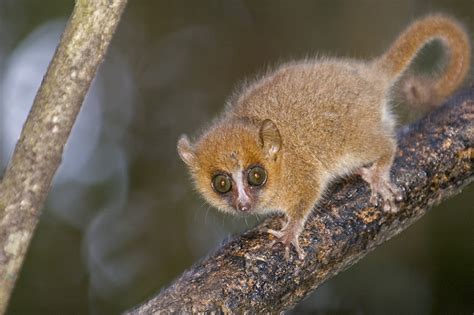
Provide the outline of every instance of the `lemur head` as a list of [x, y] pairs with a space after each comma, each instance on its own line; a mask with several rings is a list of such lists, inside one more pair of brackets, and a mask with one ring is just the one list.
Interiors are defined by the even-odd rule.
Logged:
[[185, 134], [178, 140], [178, 152], [181, 158], [187, 165], [193, 178], [196, 187], [210, 204], [223, 211], [236, 214], [261, 213], [272, 209], [272, 201], [275, 197], [276, 188], [280, 181], [280, 176], [282, 141], [278, 127], [269, 119], [256, 123], [239, 120], [235, 122], [224, 124], [219, 124], [207, 132], [193, 146]]

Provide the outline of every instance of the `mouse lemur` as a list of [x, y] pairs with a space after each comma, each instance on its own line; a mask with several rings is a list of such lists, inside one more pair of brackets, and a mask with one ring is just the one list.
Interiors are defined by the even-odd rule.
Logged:
[[402, 195], [390, 178], [390, 170], [396, 149], [395, 120], [389, 107], [391, 91], [396, 82], [407, 69], [419, 51], [431, 40], [440, 40], [448, 58], [443, 71], [435, 77], [412, 76], [403, 80], [403, 90], [408, 100], [416, 104], [439, 104], [461, 84], [469, 69], [470, 47], [468, 36], [462, 27], [451, 18], [437, 13], [417, 20], [406, 29], [383, 55], [371, 61], [359, 61], [348, 59], [320, 58], [287, 63], [248, 85], [228, 101], [228, 105], [218, 120], [192, 143], [184, 134], [178, 141], [178, 151], [181, 158], [187, 165], [197, 188], [207, 201], [220, 210], [237, 214], [283, 212], [287, 219], [281, 230], [268, 230], [285, 248], [287, 258], [292, 244], [301, 260], [305, 256], [297, 241], [308, 215], [332, 180], [356, 172], [371, 186], [371, 203], [382, 202], [384, 211], [397, 212], [396, 201], [402, 200]]

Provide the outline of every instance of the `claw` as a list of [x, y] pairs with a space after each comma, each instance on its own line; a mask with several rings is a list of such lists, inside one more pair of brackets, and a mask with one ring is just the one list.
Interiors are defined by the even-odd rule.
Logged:
[[376, 206], [378, 206], [378, 194], [372, 190], [369, 202], [375, 205]]
[[290, 250], [289, 246], [285, 246], [285, 252], [284, 256], [285, 260], [287, 260], [288, 262], [289, 258], [289, 250]]
[[401, 189], [399, 189], [394, 186], [390, 187], [392, 188], [392, 193], [394, 197], [394, 199], [398, 202], [402, 201], [403, 200], [403, 196], [400, 190]]
[[283, 232], [281, 231], [279, 231], [271, 229], [265, 229], [262, 231], [270, 234], [274, 236], [278, 239], [282, 237], [283, 236]]
[[[293, 245], [295, 249], [299, 259], [302, 260], [304, 260], [305, 256], [305, 254], [301, 247], [300, 246], [298, 242], [298, 241], [290, 243], [293, 244]], [[287, 258], [288, 260], [288, 257]]]

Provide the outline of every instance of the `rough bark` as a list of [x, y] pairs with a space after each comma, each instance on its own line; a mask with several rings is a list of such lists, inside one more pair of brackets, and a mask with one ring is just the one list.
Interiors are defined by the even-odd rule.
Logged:
[[282, 249], [272, 250], [269, 246], [272, 237], [260, 231], [264, 226], [278, 227], [278, 220], [272, 217], [255, 228], [229, 241], [215, 252], [186, 271], [169, 287], [127, 314], [180, 313], [211, 312], [220, 313], [258, 313], [288, 310], [328, 279], [352, 265], [380, 244], [399, 233], [422, 216], [434, 205], [458, 193], [473, 180], [474, 140], [474, 87], [471, 87], [420, 121], [399, 131], [399, 147], [392, 171], [392, 178], [404, 194], [404, 200], [399, 203], [399, 213], [388, 213], [368, 202], [370, 192], [367, 185], [357, 176], [349, 177], [334, 185], [324, 201], [315, 207], [313, 216], [308, 220], [299, 241], [306, 254], [304, 261], [298, 261], [294, 251], [288, 261], [284, 261]]
[[4, 313], [35, 227], [37, 223], [54, 174], [60, 163], [64, 147], [87, 91], [99, 65], [103, 59], [127, 0], [77, 0], [71, 17], [62, 36], [61, 40], [35, 99], [12, 158], [0, 185], [0, 314]]

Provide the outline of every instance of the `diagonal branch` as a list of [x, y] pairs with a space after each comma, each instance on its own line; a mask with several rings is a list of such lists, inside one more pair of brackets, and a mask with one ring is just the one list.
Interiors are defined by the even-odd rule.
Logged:
[[299, 241], [307, 255], [303, 262], [297, 261], [294, 252], [289, 262], [284, 260], [281, 251], [272, 251], [269, 247], [271, 236], [259, 231], [266, 225], [278, 227], [277, 218], [269, 219], [257, 227], [231, 240], [208, 257], [196, 264], [183, 274], [168, 288], [127, 314], [217, 312], [254, 313], [275, 312], [289, 309], [331, 277], [351, 266], [380, 244], [396, 235], [422, 216], [434, 205], [458, 193], [474, 179], [473, 167], [474, 155], [474, 86], [453, 98], [450, 102], [415, 124], [401, 129], [399, 133], [399, 148], [392, 171], [392, 177], [405, 194], [399, 212], [394, 214], [382, 212], [381, 207], [375, 207], [368, 202], [370, 192], [366, 184], [354, 175], [343, 182], [333, 186], [326, 199], [316, 207], [314, 214], [308, 221]]
[[126, 3], [126, 0], [76, 0], [75, 8], [64, 32], [57, 50], [34, 101], [32, 109], [25, 124], [11, 160], [0, 186], [0, 314], [4, 313], [34, 230], [37, 223], [53, 177], [61, 161], [63, 149], [87, 91], [99, 65], [103, 59]]

